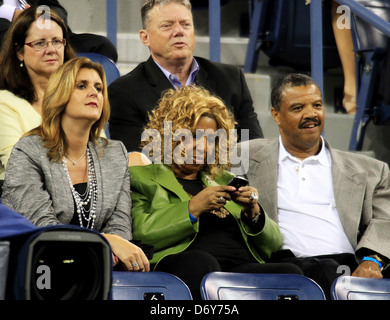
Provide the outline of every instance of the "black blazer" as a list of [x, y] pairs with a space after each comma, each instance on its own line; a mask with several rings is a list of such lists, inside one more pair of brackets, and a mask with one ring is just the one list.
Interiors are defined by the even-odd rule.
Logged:
[[[125, 145], [128, 151], [139, 151], [142, 131], [148, 119], [148, 114], [157, 104], [163, 92], [173, 87], [151, 56], [147, 61], [141, 63], [132, 71], [113, 82], [108, 89], [111, 108], [111, 117], [109, 123], [110, 135], [112, 139], [121, 140]], [[238, 129], [250, 129], [249, 139], [264, 137], [253, 106], [253, 102], [242, 71], [236, 66], [212, 62], [204, 58], [196, 57], [200, 68], [195, 80], [196, 84], [202, 86], [221, 98], [234, 115], [238, 124]]]

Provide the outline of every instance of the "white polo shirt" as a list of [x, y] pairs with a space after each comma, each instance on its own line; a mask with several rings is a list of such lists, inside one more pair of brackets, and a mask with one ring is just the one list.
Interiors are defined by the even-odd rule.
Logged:
[[322, 137], [322, 147], [319, 154], [307, 158], [302, 161], [289, 154], [284, 147], [281, 138], [279, 137], [280, 145], [279, 149], [278, 198], [278, 215], [279, 225], [283, 238], [283, 249], [290, 249], [296, 257], [304, 257], [331, 254], [346, 253], [355, 253], [345, 233], [339, 218], [334, 197], [332, 180], [331, 157]]

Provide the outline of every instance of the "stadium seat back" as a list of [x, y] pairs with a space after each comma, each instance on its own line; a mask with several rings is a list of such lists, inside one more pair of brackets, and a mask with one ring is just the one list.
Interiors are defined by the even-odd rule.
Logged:
[[201, 290], [202, 299], [207, 300], [325, 300], [325, 296], [321, 288], [312, 280], [302, 275], [288, 274], [265, 274], [243, 273], [215, 272], [211, 272], [202, 279]]
[[113, 300], [193, 300], [189, 289], [185, 283], [175, 276], [171, 274], [163, 272], [157, 272], [139, 273], [119, 271], [114, 271], [113, 274], [112, 290], [111, 292]]
[[111, 60], [105, 56], [100, 54], [94, 53], [79, 53], [76, 55], [86, 57], [93, 61], [94, 62], [100, 63], [103, 67], [106, 75], [107, 85], [109, 85], [115, 80], [120, 77], [120, 72], [116, 64]]
[[[311, 61], [310, 18], [310, 6], [305, 5], [305, 1], [301, 0], [263, 0], [264, 4], [261, 19], [262, 30], [258, 30], [258, 36], [261, 41], [260, 49], [269, 57], [269, 64], [273, 66], [287, 66], [299, 70], [307, 71], [311, 70]], [[332, 29], [330, 7], [325, 6], [323, 12], [323, 30], [324, 60], [324, 68], [327, 69], [337, 67], [341, 65]], [[250, 32], [256, 32], [254, 29]]]
[[334, 281], [331, 288], [331, 295], [333, 300], [390, 300], [390, 279], [385, 279], [367, 278], [347, 276], [341, 276]]

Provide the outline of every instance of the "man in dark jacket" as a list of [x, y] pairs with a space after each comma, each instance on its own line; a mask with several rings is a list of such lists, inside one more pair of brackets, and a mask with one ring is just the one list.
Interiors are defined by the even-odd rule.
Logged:
[[[150, 50], [151, 56], [147, 61], [140, 64], [132, 71], [113, 82], [109, 88], [109, 97], [111, 106], [110, 133], [112, 139], [121, 140], [129, 151], [139, 151], [143, 128], [147, 121], [149, 112], [154, 109], [163, 92], [168, 89], [195, 84], [203, 87], [221, 98], [229, 109], [233, 113], [238, 124], [237, 129], [249, 129], [249, 139], [263, 137], [263, 135], [243, 73], [238, 67], [214, 62], [201, 58], [192, 56], [195, 46], [195, 39], [190, 0], [153, 1], [146, 0], [141, 10], [143, 28], [140, 32], [140, 39]], [[238, 130], [239, 135], [242, 130]]]

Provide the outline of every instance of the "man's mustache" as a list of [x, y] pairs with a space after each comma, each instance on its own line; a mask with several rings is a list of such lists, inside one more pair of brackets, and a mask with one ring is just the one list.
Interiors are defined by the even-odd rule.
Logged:
[[316, 118], [307, 118], [309, 119], [305, 119], [299, 126], [300, 129], [303, 128], [307, 127], [308, 125], [313, 124], [316, 126], [322, 125], [321, 124], [321, 120]]

